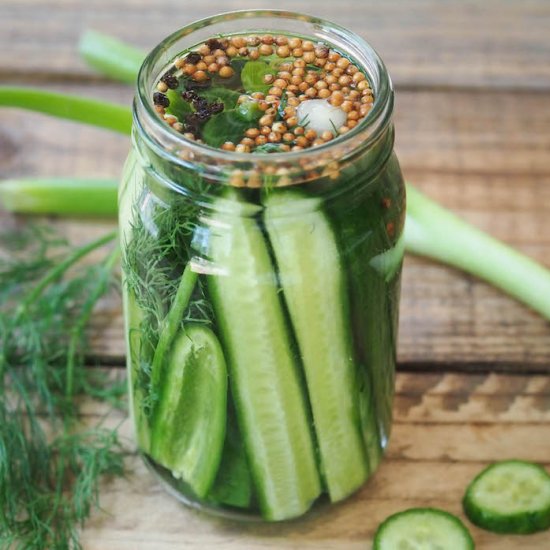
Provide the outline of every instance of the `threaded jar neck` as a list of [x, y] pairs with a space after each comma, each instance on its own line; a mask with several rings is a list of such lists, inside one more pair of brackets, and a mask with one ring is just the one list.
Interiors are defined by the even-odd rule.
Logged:
[[[336, 24], [303, 14], [276, 10], [248, 10], [224, 13], [198, 21], [177, 31], [165, 39], [148, 54], [139, 72], [136, 96], [134, 102], [134, 144], [142, 160], [154, 172], [156, 177], [175, 189], [183, 184], [186, 172], [199, 171], [203, 179], [219, 183], [231, 183], [229, 174], [237, 170], [246, 179], [247, 175], [254, 174], [284, 174], [286, 184], [303, 183], [313, 173], [324, 174], [333, 169], [342, 170], [360, 156], [368, 155], [374, 161], [368, 164], [374, 170], [381, 168], [391, 153], [393, 142], [391, 119], [393, 108], [393, 88], [385, 66], [373, 48], [358, 35]], [[188, 139], [165, 123], [155, 110], [152, 100], [154, 86], [169, 64], [183, 52], [215, 36], [268, 33], [296, 36], [326, 43], [354, 61], [367, 76], [374, 94], [373, 107], [363, 120], [348, 132], [325, 144], [300, 151], [271, 153], [238, 153], [215, 148]]]

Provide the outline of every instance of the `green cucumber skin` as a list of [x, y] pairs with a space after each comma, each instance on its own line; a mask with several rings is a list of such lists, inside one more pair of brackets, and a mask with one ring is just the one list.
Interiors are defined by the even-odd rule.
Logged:
[[[452, 546], [446, 546], [443, 550], [475, 550], [475, 543], [470, 533], [461, 520], [457, 517], [443, 510], [435, 508], [412, 508], [396, 513], [388, 517], [378, 527], [374, 537], [373, 550], [395, 550], [395, 545], [388, 545], [386, 539], [388, 530], [395, 528], [397, 522], [412, 517], [413, 519], [413, 525], [423, 518], [441, 519], [448, 522], [455, 528], [455, 533], [460, 535], [462, 546], [457, 546], [458, 541], [456, 537], [452, 537], [453, 539]], [[408, 534], [404, 533], [405, 537]]]
[[[217, 505], [227, 505], [246, 509], [250, 507], [252, 503], [253, 493], [252, 480], [241, 435], [236, 424], [235, 411], [228, 410], [226, 436], [221, 462], [215, 482], [208, 496], [208, 500]], [[231, 403], [228, 408], [231, 409]]]
[[508, 460], [493, 464], [483, 470], [474, 478], [467, 488], [462, 502], [464, 511], [469, 520], [480, 528], [499, 534], [530, 534], [546, 530], [550, 528], [550, 506], [542, 510], [521, 512], [513, 514], [503, 514], [490, 510], [485, 510], [476, 504], [472, 496], [473, 488], [477, 481], [493, 468], [497, 467], [502, 464], [516, 464], [520, 467], [526, 464], [530, 467], [535, 467], [547, 476], [550, 484], [550, 475], [542, 467], [535, 464], [519, 460]]
[[209, 247], [210, 260], [222, 273], [208, 276], [208, 288], [228, 362], [232, 394], [262, 514], [267, 520], [283, 520], [301, 515], [308, 510], [321, 491], [307, 409], [289, 334], [277, 289], [275, 276], [265, 239], [255, 220], [244, 216], [216, 214], [212, 220]]
[[158, 403], [153, 419], [150, 454], [153, 459], [188, 484], [198, 497], [204, 498], [213, 484], [220, 464], [225, 436], [227, 399], [227, 372], [224, 357], [217, 336], [206, 326], [189, 324], [176, 336], [164, 367]]
[[333, 230], [324, 212], [319, 210], [320, 200], [306, 196], [299, 192], [286, 190], [280, 193], [272, 193], [265, 200], [265, 224], [275, 256], [285, 299], [301, 354], [320, 452], [322, 469], [330, 497], [333, 502], [342, 500], [360, 487], [369, 475], [367, 460], [359, 427], [358, 390], [349, 323], [349, 309], [345, 279]]
[[[366, 366], [367, 382], [370, 386], [372, 399], [372, 417], [363, 414], [362, 421], [365, 440], [371, 442], [375, 439], [372, 435], [374, 417], [379, 439], [378, 448], [366, 445], [370, 457], [381, 456], [391, 433], [399, 308], [400, 280], [400, 261], [391, 277], [379, 272], [373, 259], [382, 254], [395, 245], [402, 234], [404, 215], [404, 185], [396, 157], [391, 157], [369, 194], [362, 190], [355, 195], [349, 195], [332, 206], [330, 213], [337, 229], [341, 249], [346, 251], [344, 257], [350, 299], [354, 344], [360, 363]], [[394, 221], [395, 234], [393, 238], [388, 235], [385, 224]], [[386, 198], [391, 199], [391, 209], [382, 206]], [[375, 470], [375, 464], [371, 464], [371, 470]]]

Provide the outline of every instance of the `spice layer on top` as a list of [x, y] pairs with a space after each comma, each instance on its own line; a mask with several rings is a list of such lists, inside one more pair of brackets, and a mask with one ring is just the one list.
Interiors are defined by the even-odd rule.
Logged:
[[212, 38], [177, 58], [160, 78], [153, 94], [153, 102], [156, 110], [166, 123], [189, 139], [225, 150], [245, 153], [298, 151], [323, 144], [347, 132], [354, 127], [368, 114], [374, 101], [373, 92], [364, 71], [351, 60], [326, 44], [292, 36], [266, 34]]

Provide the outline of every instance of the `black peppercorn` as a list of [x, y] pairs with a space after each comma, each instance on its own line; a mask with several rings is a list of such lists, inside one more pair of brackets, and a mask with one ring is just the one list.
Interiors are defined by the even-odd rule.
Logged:
[[223, 111], [224, 109], [224, 104], [221, 102], [215, 102], [210, 105], [210, 112], [213, 114], [217, 114]]
[[183, 92], [182, 92], [181, 96], [184, 101], [191, 102], [197, 99], [198, 95], [192, 90], [187, 90]]
[[212, 38], [206, 41], [206, 45], [210, 48], [210, 52], [218, 49], [225, 49], [223, 45], [218, 39]]
[[153, 101], [155, 105], [159, 105], [166, 108], [170, 105], [170, 102], [166, 95], [160, 92], [155, 92], [153, 95]]
[[190, 64], [196, 65], [202, 58], [200, 54], [196, 52], [191, 52], [186, 56], [185, 61]]
[[170, 89], [177, 89], [179, 83], [178, 78], [168, 72], [162, 76], [160, 80], [166, 84]]

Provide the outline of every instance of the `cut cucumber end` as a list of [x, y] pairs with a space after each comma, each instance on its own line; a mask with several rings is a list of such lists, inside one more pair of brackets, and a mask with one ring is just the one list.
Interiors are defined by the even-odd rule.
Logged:
[[476, 525], [484, 529], [498, 533], [523, 534], [532, 533], [550, 528], [550, 475], [540, 465], [520, 460], [507, 460], [490, 465], [477, 475], [467, 488], [463, 501], [464, 510], [469, 519]]
[[387, 518], [378, 528], [375, 534], [373, 550], [471, 550], [475, 548], [474, 542], [468, 530], [459, 518], [443, 510], [432, 508], [414, 508], [395, 514]]
[[213, 485], [220, 462], [225, 437], [227, 396], [227, 371], [221, 347], [214, 333], [206, 327], [190, 325], [175, 338], [164, 372], [159, 403], [153, 421], [151, 455], [154, 460], [171, 471], [174, 477], [182, 479], [198, 497], [204, 497]]

